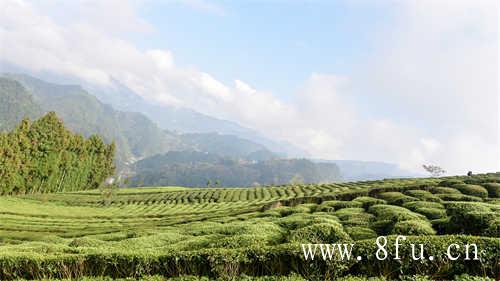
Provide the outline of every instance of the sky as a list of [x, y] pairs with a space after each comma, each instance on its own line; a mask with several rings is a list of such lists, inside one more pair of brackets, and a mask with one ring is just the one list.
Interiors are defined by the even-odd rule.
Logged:
[[351, 159], [393, 162], [410, 171], [421, 171], [421, 164], [438, 164], [451, 174], [500, 170], [499, 64], [498, 32], [500, 23], [497, 1], [366, 0], [338, 1], [217, 1], [199, 0], [155, 1], [47, 1], [2, 0], [0, 4], [0, 62], [16, 65], [35, 73], [46, 72], [75, 77], [91, 83], [110, 86], [112, 76], [149, 101], [190, 108], [209, 115], [237, 122], [274, 139], [288, 141], [308, 151], [312, 157], [326, 159]]

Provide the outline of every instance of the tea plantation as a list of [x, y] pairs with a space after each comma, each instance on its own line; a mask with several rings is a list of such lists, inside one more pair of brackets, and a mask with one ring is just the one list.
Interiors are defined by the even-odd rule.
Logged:
[[[119, 280], [334, 280], [496, 280], [500, 277], [500, 172], [466, 177], [415, 179], [403, 179], [316, 185], [293, 185], [274, 187], [214, 189], [152, 188], [119, 190], [115, 195], [105, 199], [97, 189], [91, 191], [0, 197], [0, 280], [27, 280], [72, 279], [92, 281]], [[340, 242], [355, 243], [353, 256], [363, 256], [362, 260], [321, 259], [305, 260], [300, 243], [335, 243]], [[381, 261], [374, 258], [377, 247], [375, 240], [377, 236], [388, 236], [388, 255], [394, 255], [394, 242], [398, 234], [409, 236], [399, 250], [401, 260], [388, 259]], [[446, 255], [447, 246], [454, 243], [461, 245], [475, 243], [479, 250], [480, 260], [450, 260]], [[425, 245], [425, 256], [435, 256], [434, 260], [412, 261], [410, 243]], [[454, 254], [465, 256], [465, 247], [460, 247]]]

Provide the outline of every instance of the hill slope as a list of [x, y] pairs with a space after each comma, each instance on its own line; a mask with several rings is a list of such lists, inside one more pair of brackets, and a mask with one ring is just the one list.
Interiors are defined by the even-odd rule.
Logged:
[[34, 101], [33, 97], [21, 84], [16, 81], [0, 77], [0, 131], [9, 130], [16, 126], [25, 116], [32, 119], [41, 115], [41, 110], [37, 103]]
[[336, 164], [317, 164], [305, 159], [272, 159], [260, 161], [248, 161], [236, 160], [210, 153], [190, 151], [182, 151], [176, 152], [172, 151], [165, 154], [151, 157], [138, 161], [135, 165], [136, 176], [132, 180], [132, 185], [145, 186], [156, 186], [177, 185], [194, 187], [205, 186], [209, 180], [213, 185], [217, 183], [225, 187], [261, 185], [280, 184], [286, 184], [291, 182], [304, 183], [337, 182], [342, 178]]
[[[297, 273], [307, 280], [331, 280], [347, 274], [393, 278], [409, 277], [414, 274], [427, 274], [439, 279], [449, 279], [465, 273], [482, 276], [498, 277], [498, 259], [500, 255], [499, 220], [500, 173], [469, 177], [391, 180], [318, 185], [302, 185], [250, 188], [169, 190], [168, 188], [121, 190], [105, 201], [98, 191], [36, 195], [21, 197], [0, 197], [0, 279], [7, 280], [18, 278], [58, 277], [75, 278], [83, 276], [138, 277], [156, 274], [169, 277], [185, 274], [235, 280], [241, 274], [253, 276], [270, 275], [279, 276]], [[300, 243], [355, 243], [351, 258], [342, 260], [335, 254], [332, 260], [305, 260]], [[464, 256], [466, 243], [475, 243], [479, 249], [480, 260], [450, 260], [445, 257], [446, 249], [453, 242], [461, 247], [452, 253]], [[377, 260], [374, 255], [378, 249], [375, 240], [378, 235], [387, 236], [388, 260]], [[412, 261], [409, 243], [424, 244], [426, 260]], [[402, 260], [394, 260], [394, 241], [397, 234], [409, 236], [399, 250]], [[426, 258], [431, 255], [437, 258], [431, 262]], [[430, 280], [421, 278], [404, 280]]]
[[87, 136], [94, 134], [100, 135], [108, 142], [115, 141], [117, 148], [117, 161], [122, 164], [136, 158], [143, 158], [158, 153], [162, 153], [172, 150], [185, 149], [180, 139], [175, 135], [164, 131], [142, 114], [136, 113], [116, 111], [110, 106], [102, 103], [79, 86], [53, 84], [25, 75], [4, 74], [8, 78], [19, 82], [31, 93], [43, 112], [55, 111], [64, 121], [65, 125], [73, 131]]

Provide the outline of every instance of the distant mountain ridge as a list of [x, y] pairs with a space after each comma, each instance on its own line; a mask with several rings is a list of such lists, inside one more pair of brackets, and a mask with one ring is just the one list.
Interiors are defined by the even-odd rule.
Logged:
[[152, 156], [137, 162], [135, 166], [136, 175], [132, 179], [132, 186], [178, 186], [201, 187], [207, 186], [234, 187], [240, 187], [260, 185], [276, 185], [292, 183], [319, 183], [340, 181], [341, 175], [337, 165], [332, 163], [314, 163], [306, 159], [275, 159], [260, 161], [238, 161], [209, 153], [190, 151], [172, 151], [165, 154]]
[[[68, 128], [77, 133], [87, 136], [94, 134], [100, 135], [108, 142], [115, 141], [117, 148], [117, 163], [122, 164], [159, 153], [163, 153], [172, 150], [186, 149], [177, 135], [166, 132], [153, 123], [145, 116], [139, 113], [117, 111], [110, 106], [102, 103], [79, 86], [71, 85], [61, 85], [50, 83], [25, 75], [4, 74], [3, 80], [17, 81], [32, 95], [34, 100], [43, 113], [54, 111], [62, 118]], [[35, 118], [40, 114], [33, 114]]]
[[36, 102], [31, 94], [18, 82], [13, 80], [0, 77], [0, 131], [5, 131], [13, 129], [23, 118], [27, 117], [32, 119], [41, 116], [42, 110]]
[[[99, 134], [108, 142], [115, 141], [117, 148], [117, 160], [119, 164], [125, 164], [157, 154], [161, 154], [170, 151], [188, 150], [208, 152], [235, 159], [247, 159], [247, 157], [260, 157], [260, 160], [266, 160], [277, 156], [263, 145], [235, 136], [216, 133], [194, 133], [182, 134], [163, 129], [145, 115], [141, 113], [116, 110], [111, 106], [104, 103], [78, 85], [62, 85], [51, 83], [24, 74], [3, 74], [2, 82], [0, 87], [5, 88], [1, 96], [4, 108], [0, 112], [0, 119], [13, 119], [10, 126], [15, 126], [25, 115], [32, 118], [36, 118], [49, 111], [55, 111], [64, 121], [67, 126], [75, 132], [88, 136], [92, 134]], [[24, 105], [25, 109], [15, 106], [14, 102]], [[18, 112], [17, 116], [8, 117], [13, 114], [6, 111]]]
[[414, 173], [401, 169], [397, 164], [373, 161], [345, 160], [329, 160], [315, 159], [311, 161], [318, 163], [332, 163], [338, 165], [344, 181], [376, 180], [387, 178], [396, 178], [419, 177], [423, 174]]
[[[301, 151], [292, 152], [295, 148], [262, 137], [255, 131], [242, 127], [235, 123], [214, 118], [186, 109], [159, 106], [154, 113], [155, 105], [151, 105], [124, 86], [115, 87], [120, 93], [108, 92], [108, 101], [113, 94], [122, 106], [115, 110], [116, 105], [109, 105], [104, 102], [106, 94], [98, 91], [90, 93], [81, 86], [75, 85], [64, 85], [47, 82], [24, 74], [2, 74], [0, 78], [0, 130], [9, 129], [17, 125], [24, 116], [34, 119], [49, 111], [55, 111], [64, 121], [67, 127], [74, 132], [88, 136], [92, 134], [99, 134], [108, 142], [115, 141], [117, 148], [117, 163], [119, 168], [130, 167], [134, 162], [175, 151], [182, 152], [187, 151], [214, 154], [221, 158], [243, 163], [251, 164], [255, 162], [272, 162], [277, 163], [288, 155], [302, 155]], [[338, 165], [343, 181], [368, 180], [386, 178], [420, 176], [400, 169], [397, 165], [388, 163], [342, 160], [310, 160], [317, 164], [333, 164]], [[150, 110], [148, 115], [134, 111], [124, 111], [128, 108]], [[149, 115], [157, 115], [157, 120], [163, 119], [163, 126], [156, 125], [158, 121], [151, 121]], [[163, 127], [173, 127], [173, 130], [168, 130]], [[285, 166], [291, 170], [293, 166]], [[274, 170], [276, 174], [283, 172]], [[341, 179], [335, 176], [335, 180]]]
[[131, 90], [117, 80], [112, 79], [112, 85], [107, 87], [97, 86], [91, 84], [85, 83], [83, 87], [86, 88], [100, 100], [104, 103], [110, 104], [119, 110], [137, 112], [141, 112], [155, 122], [162, 128], [171, 131], [175, 131], [181, 133], [218, 133], [222, 135], [233, 135], [243, 139], [247, 139], [264, 146], [271, 151], [283, 157], [308, 157], [307, 152], [289, 143], [280, 141], [275, 141], [265, 137], [256, 131], [242, 126], [234, 122], [220, 119], [197, 112], [191, 109], [165, 105], [153, 104], [145, 100], [136, 93]]

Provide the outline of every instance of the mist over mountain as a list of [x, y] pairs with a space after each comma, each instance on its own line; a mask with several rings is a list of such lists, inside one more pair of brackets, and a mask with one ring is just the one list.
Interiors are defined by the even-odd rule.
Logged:
[[372, 161], [346, 160], [322, 160], [314, 159], [314, 163], [325, 163], [336, 164], [339, 168], [343, 181], [375, 180], [387, 178], [396, 178], [419, 177], [423, 176], [422, 174], [414, 173], [401, 169], [397, 164]]
[[[35, 119], [50, 111], [55, 111], [69, 129], [85, 136], [96, 134], [101, 135], [106, 142], [115, 142], [117, 147], [116, 162], [120, 171], [126, 170], [128, 175], [133, 175], [136, 183], [156, 185], [163, 184], [185, 184], [189, 186], [200, 186], [202, 182], [213, 179], [224, 180], [224, 185], [240, 185], [286, 183], [296, 176], [306, 182], [366, 180], [396, 177], [416, 176], [400, 169], [397, 165], [378, 162], [318, 160], [290, 159], [284, 158], [299, 158], [306, 153], [292, 146], [288, 146], [262, 137], [255, 131], [242, 127], [235, 123], [210, 117], [188, 109], [154, 105], [149, 103], [116, 81], [116, 86], [105, 91], [101, 88], [95, 88], [90, 92], [78, 85], [65, 85], [52, 83], [24, 74], [3, 74], [0, 80], [0, 130], [11, 129], [24, 117]], [[189, 164], [183, 163], [171, 163], [172, 159], [178, 159], [186, 156], [190, 160]], [[214, 158], [206, 162], [202, 156], [206, 154]], [[181, 181], [181, 175], [194, 178]], [[140, 164], [132, 165], [141, 159]], [[159, 165], [154, 168], [151, 163]]]
[[106, 87], [91, 84], [83, 82], [83, 87], [87, 89], [104, 103], [112, 105], [119, 110], [143, 113], [164, 129], [181, 133], [218, 133], [224, 135], [233, 135], [241, 138], [250, 140], [261, 145], [283, 157], [308, 157], [309, 153], [304, 150], [285, 141], [278, 141], [267, 138], [263, 136], [257, 131], [244, 127], [234, 122], [220, 119], [200, 113], [191, 109], [148, 102], [116, 79], [112, 79], [112, 84]]
[[117, 148], [117, 164], [122, 167], [125, 163], [159, 153], [163, 153], [171, 150], [186, 149], [177, 135], [164, 131], [146, 117], [140, 113], [119, 111], [108, 105], [102, 103], [79, 86], [75, 85], [60, 85], [46, 82], [27, 75], [4, 74], [3, 84], [12, 83], [6, 81], [18, 81], [32, 96], [33, 100], [40, 108], [40, 112], [31, 112], [30, 117], [35, 118], [46, 112], [55, 111], [70, 130], [85, 136], [96, 134], [100, 135], [108, 142], [115, 141]]
[[261, 161], [238, 161], [209, 153], [186, 151], [173, 151], [162, 155], [158, 155], [139, 161], [135, 165], [137, 174], [132, 179], [132, 184], [140, 186], [182, 186], [199, 187], [210, 186], [231, 187], [265, 185], [276, 185], [292, 183], [312, 183], [337, 182], [341, 180], [341, 175], [336, 163], [314, 163], [306, 159], [277, 159]]

